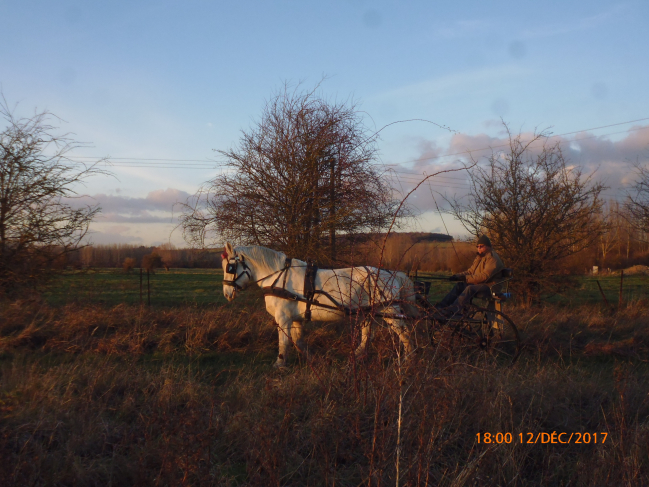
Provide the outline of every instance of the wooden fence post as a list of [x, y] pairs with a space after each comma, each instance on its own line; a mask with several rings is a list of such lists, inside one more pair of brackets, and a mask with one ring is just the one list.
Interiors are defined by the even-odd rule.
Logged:
[[596, 280], [597, 285], [605, 303], [606, 303], [607, 307], [609, 307], [612, 311], [613, 309], [610, 305], [606, 297], [598, 280]]
[[141, 266], [140, 268], [140, 286], [139, 290], [140, 290], [139, 296], [140, 306], [142, 306], [143, 302], [143, 272]]
[[148, 303], [149, 308], [151, 304], [150, 299], [150, 273], [148, 268], [147, 271], [147, 289]]

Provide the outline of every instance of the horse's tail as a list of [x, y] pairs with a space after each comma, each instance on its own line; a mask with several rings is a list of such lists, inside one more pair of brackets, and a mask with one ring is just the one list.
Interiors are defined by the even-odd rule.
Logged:
[[395, 279], [398, 279], [401, 285], [400, 287], [399, 298], [401, 302], [401, 308], [404, 313], [412, 318], [419, 318], [421, 314], [416, 302], [416, 295], [413, 281], [403, 272], [397, 271], [395, 273]]
[[395, 278], [400, 282], [400, 288], [399, 299], [403, 301], [410, 301], [415, 302], [415, 290], [413, 281], [403, 272], [395, 271]]

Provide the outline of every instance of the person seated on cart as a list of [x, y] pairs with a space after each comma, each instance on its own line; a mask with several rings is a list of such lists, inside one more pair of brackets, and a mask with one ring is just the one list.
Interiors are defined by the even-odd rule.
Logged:
[[457, 313], [464, 307], [470, 304], [473, 298], [489, 298], [492, 293], [492, 288], [495, 284], [501, 272], [505, 267], [501, 259], [493, 249], [489, 238], [483, 235], [477, 239], [477, 255], [471, 266], [467, 271], [451, 276], [449, 281], [458, 281], [451, 290], [436, 306], [443, 316], [449, 317]]

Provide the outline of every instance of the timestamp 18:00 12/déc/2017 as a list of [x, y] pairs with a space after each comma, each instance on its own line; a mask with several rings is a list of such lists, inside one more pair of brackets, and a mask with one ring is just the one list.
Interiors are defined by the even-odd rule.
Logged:
[[476, 434], [478, 443], [488, 444], [493, 443], [500, 444], [504, 443], [509, 444], [514, 442], [520, 444], [570, 444], [568, 443], [578, 444], [605, 443], [608, 433], [604, 432], [597, 433], [565, 432], [557, 432], [555, 431], [551, 433], [543, 432], [534, 434], [532, 432], [513, 434], [509, 432], [505, 433], [493, 433], [485, 432]]

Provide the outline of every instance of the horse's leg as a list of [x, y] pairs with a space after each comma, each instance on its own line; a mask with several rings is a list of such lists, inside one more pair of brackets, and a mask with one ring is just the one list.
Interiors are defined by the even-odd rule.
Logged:
[[275, 321], [278, 326], [279, 350], [278, 357], [274, 365], [277, 368], [285, 367], [290, 349], [292, 319], [283, 313], [278, 313], [275, 317]]
[[361, 324], [361, 340], [359, 345], [355, 351], [355, 357], [358, 359], [364, 359], [367, 355], [367, 347], [371, 339], [371, 320], [366, 318]]
[[[394, 318], [386, 318], [385, 321], [387, 321], [392, 329], [399, 337], [400, 341], [404, 348], [406, 361], [410, 355], [411, 355], [413, 351], [413, 347], [411, 341], [410, 333], [408, 329], [407, 324], [402, 319]], [[400, 313], [400, 309], [396, 309], [391, 312], [396, 314]]]
[[293, 321], [291, 328], [291, 337], [297, 349], [308, 359], [308, 353], [306, 345], [303, 334], [304, 332], [304, 324], [299, 321]]

